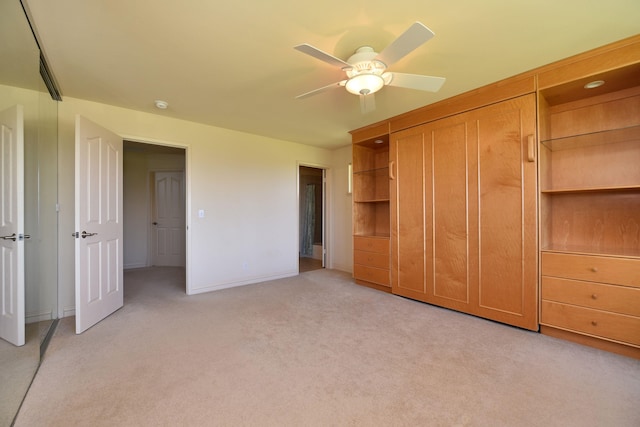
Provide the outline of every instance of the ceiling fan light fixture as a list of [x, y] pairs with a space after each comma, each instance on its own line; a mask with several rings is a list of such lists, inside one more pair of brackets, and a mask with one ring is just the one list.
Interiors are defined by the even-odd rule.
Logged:
[[346, 89], [351, 93], [357, 95], [367, 95], [372, 94], [380, 90], [384, 86], [385, 82], [381, 76], [377, 74], [365, 73], [361, 73], [350, 78], [345, 85]]

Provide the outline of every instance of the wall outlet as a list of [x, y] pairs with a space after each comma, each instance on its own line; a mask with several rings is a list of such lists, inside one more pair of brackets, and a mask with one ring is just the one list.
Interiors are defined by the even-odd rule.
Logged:
[[205, 213], [204, 209], [200, 209], [199, 211], [198, 209], [198, 216], [199, 218], [203, 218], [205, 217]]
[[247, 271], [249, 268], [248, 261], [247, 263], [246, 261], [242, 263], [242, 269], [243, 271]]

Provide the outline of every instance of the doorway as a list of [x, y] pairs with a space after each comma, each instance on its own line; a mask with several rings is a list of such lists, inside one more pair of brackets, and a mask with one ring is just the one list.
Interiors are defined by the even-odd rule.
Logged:
[[326, 260], [325, 237], [325, 186], [326, 180], [325, 169], [307, 166], [299, 166], [299, 273], [320, 269], [325, 267]]
[[[186, 158], [186, 149], [125, 140], [123, 154], [123, 211], [124, 221], [123, 264], [125, 270], [162, 266], [183, 267], [183, 273], [186, 263], [186, 194], [185, 190]], [[185, 280], [180, 281], [185, 284]]]

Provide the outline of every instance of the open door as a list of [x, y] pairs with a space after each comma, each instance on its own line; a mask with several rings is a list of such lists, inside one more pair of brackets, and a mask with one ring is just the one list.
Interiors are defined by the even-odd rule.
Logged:
[[1, 283], [0, 308], [0, 337], [5, 340], [17, 346], [25, 345], [25, 300], [24, 277], [24, 164], [23, 152], [24, 142], [23, 117], [23, 108], [20, 104], [0, 112], [0, 145], [1, 155], [0, 188], [1, 197], [0, 212], [0, 279]]
[[122, 178], [123, 142], [122, 138], [81, 116], [77, 116], [75, 132], [76, 155], [75, 160], [75, 256], [75, 295], [76, 333], [81, 333], [123, 306], [123, 237]]

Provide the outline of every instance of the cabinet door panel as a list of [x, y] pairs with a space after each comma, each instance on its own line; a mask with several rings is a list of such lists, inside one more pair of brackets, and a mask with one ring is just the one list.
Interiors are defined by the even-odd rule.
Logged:
[[529, 329], [537, 330], [537, 263], [536, 162], [528, 162], [528, 135], [535, 135], [535, 97], [529, 95], [447, 118], [393, 134], [390, 141], [393, 178], [391, 187], [392, 259], [392, 289], [394, 293]]
[[531, 329], [537, 329], [537, 257], [536, 234], [536, 163], [527, 160], [527, 135], [535, 135], [535, 100], [533, 94], [477, 110], [469, 115], [477, 130], [478, 158], [479, 254], [479, 313], [492, 319]]
[[392, 288], [394, 293], [425, 301], [427, 286], [427, 278], [432, 276], [432, 269], [427, 261], [431, 259], [430, 236], [432, 228], [425, 225], [431, 223], [431, 200], [425, 193], [425, 189], [431, 187], [430, 179], [431, 175], [431, 144], [424, 140], [422, 132], [418, 130], [413, 133], [402, 132], [391, 140], [391, 155], [395, 165], [395, 177], [391, 184], [392, 210]]
[[456, 118], [439, 121], [428, 127], [427, 136], [433, 140], [433, 237], [434, 271], [433, 286], [429, 293], [430, 301], [451, 308], [473, 311], [465, 307], [470, 303], [470, 280], [474, 276], [470, 271], [469, 236], [469, 192], [467, 171], [469, 167], [468, 136], [467, 122]]

